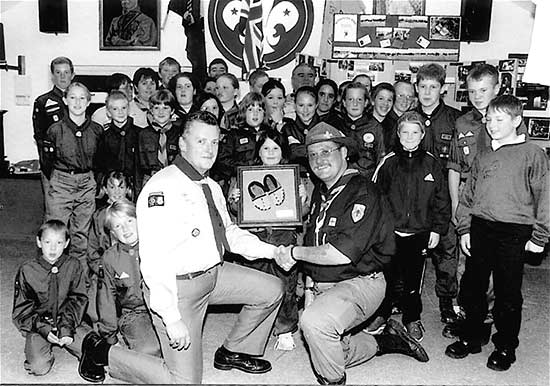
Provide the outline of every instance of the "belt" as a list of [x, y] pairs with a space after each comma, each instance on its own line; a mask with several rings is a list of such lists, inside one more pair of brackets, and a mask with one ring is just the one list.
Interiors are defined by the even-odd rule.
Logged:
[[56, 170], [73, 175], [76, 174], [84, 174], [89, 172], [92, 170], [80, 169], [69, 169], [55, 168]]
[[176, 279], [179, 280], [190, 280], [198, 277], [203, 275], [211, 270], [219, 264], [216, 264], [216, 265], [212, 267], [207, 270], [198, 271], [189, 273], [181, 274], [176, 275]]

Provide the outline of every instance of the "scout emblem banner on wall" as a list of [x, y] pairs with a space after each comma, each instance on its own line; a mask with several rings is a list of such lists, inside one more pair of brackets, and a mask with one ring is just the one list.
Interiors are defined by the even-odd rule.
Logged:
[[230, 64], [239, 68], [243, 67], [243, 57], [246, 73], [257, 66], [262, 66], [270, 70], [278, 69], [294, 61], [296, 53], [301, 53], [316, 56], [319, 52], [322, 21], [325, 0], [315, 1], [315, 8], [312, 0], [212, 0], [203, 2], [203, 14], [207, 15], [205, 28], [207, 57], [208, 62], [217, 57], [225, 58]]

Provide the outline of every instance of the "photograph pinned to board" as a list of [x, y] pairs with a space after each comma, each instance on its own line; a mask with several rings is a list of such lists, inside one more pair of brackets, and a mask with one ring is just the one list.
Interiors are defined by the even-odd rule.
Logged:
[[541, 140], [550, 140], [550, 118], [540, 118], [530, 117], [526, 123], [527, 124], [529, 137], [532, 139]]
[[333, 38], [334, 42], [346, 42], [355, 43], [357, 40], [357, 19], [356, 15], [342, 14], [334, 14], [334, 33]]
[[429, 40], [460, 41], [460, 36], [461, 26], [460, 28], [461, 18], [458, 16], [454, 17], [452, 16], [430, 16], [429, 21]]
[[404, 70], [396, 70], [395, 73], [395, 77], [394, 75], [395, 82], [401, 82], [399, 81], [409, 82], [413, 83], [412, 74], [410, 71]]
[[513, 71], [515, 70], [515, 66], [516, 60], [514, 59], [509, 59], [507, 60], [501, 60], [499, 61], [499, 65], [498, 67], [499, 71]]
[[363, 15], [359, 15], [359, 26], [362, 27], [381, 27], [386, 26], [386, 16], [384, 15], [365, 15], [361, 14]]
[[515, 90], [515, 95], [523, 104], [524, 110], [547, 110], [548, 106], [549, 92], [549, 87], [544, 85], [528, 83], [524, 83], [522, 82], [520, 87]]
[[400, 28], [415, 28], [426, 29], [428, 28], [428, 24], [429, 18], [426, 16], [399, 16], [398, 19], [398, 23], [397, 27]]

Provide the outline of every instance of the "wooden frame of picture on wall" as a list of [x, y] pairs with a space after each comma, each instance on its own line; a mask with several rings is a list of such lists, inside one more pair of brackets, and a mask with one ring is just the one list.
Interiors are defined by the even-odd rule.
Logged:
[[119, 0], [99, 0], [99, 34], [100, 50], [136, 51], [137, 50], [160, 50], [160, 0], [128, 0], [123, 2]]

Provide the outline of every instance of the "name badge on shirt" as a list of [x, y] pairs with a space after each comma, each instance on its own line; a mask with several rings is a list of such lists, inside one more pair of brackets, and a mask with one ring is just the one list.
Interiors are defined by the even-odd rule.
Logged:
[[247, 144], [249, 142], [248, 139], [249, 138], [241, 138], [239, 141], [239, 142], [242, 146], [242, 144]]
[[470, 153], [469, 147], [468, 146], [464, 146], [463, 149], [463, 151], [465, 155], [469, 155]]
[[451, 134], [447, 134], [443, 133], [441, 135], [441, 139], [443, 140], [450, 141], [452, 139], [452, 135]]
[[332, 217], [329, 219], [328, 226], [332, 227], [336, 226], [337, 219], [334, 217]]
[[175, 145], [169, 145], [169, 149], [171, 150], [175, 150], [173, 151], [177, 150], [177, 146]]

